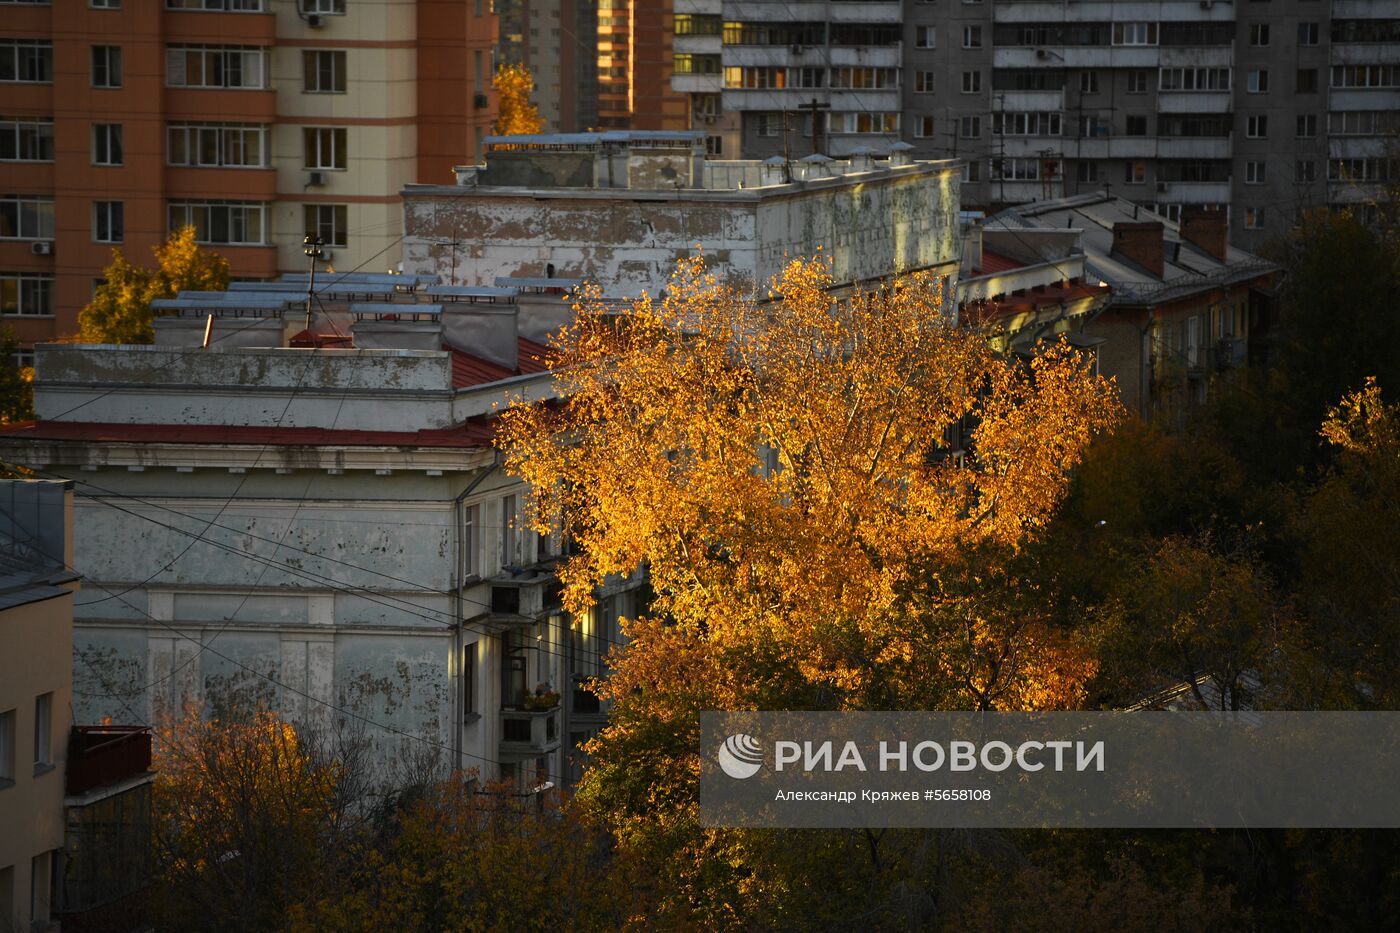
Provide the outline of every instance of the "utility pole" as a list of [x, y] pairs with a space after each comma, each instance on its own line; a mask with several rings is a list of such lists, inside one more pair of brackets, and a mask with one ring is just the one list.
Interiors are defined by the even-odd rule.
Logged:
[[829, 111], [831, 105], [827, 103], [820, 103], [814, 96], [809, 103], [798, 105], [798, 109], [811, 112], [812, 124], [812, 154], [818, 154], [820, 147], [820, 136], [819, 115], [820, 111]]
[[303, 243], [303, 252], [309, 258], [310, 272], [306, 302], [306, 328], [309, 333], [313, 325], [313, 309], [316, 263], [323, 255], [324, 240], [318, 235], [306, 234]]

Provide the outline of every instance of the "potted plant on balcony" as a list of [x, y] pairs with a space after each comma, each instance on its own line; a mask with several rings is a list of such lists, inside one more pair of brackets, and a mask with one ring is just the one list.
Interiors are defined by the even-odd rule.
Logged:
[[539, 685], [533, 694], [526, 694], [524, 704], [527, 710], [543, 711], [551, 709], [558, 705], [560, 700], [560, 693], [550, 688], [546, 685]]

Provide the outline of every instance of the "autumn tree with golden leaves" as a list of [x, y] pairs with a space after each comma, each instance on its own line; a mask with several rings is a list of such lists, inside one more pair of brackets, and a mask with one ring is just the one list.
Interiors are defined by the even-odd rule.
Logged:
[[104, 271], [104, 277], [91, 302], [79, 312], [79, 338], [83, 343], [146, 344], [154, 342], [152, 300], [174, 297], [182, 290], [222, 290], [228, 287], [230, 263], [224, 256], [199, 247], [194, 227], [186, 226], [172, 233], [165, 243], [153, 249], [157, 266], [148, 268], [132, 264], [118, 247], [112, 250], [112, 262]]
[[[1024, 364], [994, 354], [983, 336], [948, 321], [943, 283], [920, 274], [834, 300], [828, 265], [819, 260], [790, 264], [761, 302], [723, 283], [694, 260], [682, 262], [664, 299], [644, 297], [622, 310], [587, 292], [556, 345], [559, 401], [506, 411], [500, 435], [510, 469], [531, 484], [539, 530], [563, 522], [580, 548], [561, 570], [570, 609], [581, 609], [601, 582], [643, 564], [656, 591], [649, 618], [625, 621], [629, 645], [613, 655], [614, 673], [597, 688], [614, 703], [611, 722], [596, 744], [580, 799], [639, 847], [718, 844], [691, 836], [700, 709], [1059, 708], [1077, 706], [1097, 665], [1075, 635], [1022, 608], [1009, 560], [1047, 524], [1088, 441], [1118, 417], [1112, 387], [1063, 344]], [[694, 851], [669, 861], [680, 872], [704, 872], [715, 863]], [[956, 426], [966, 434], [969, 457], [953, 456], [947, 442]]]
[[545, 123], [537, 108], [530, 100], [534, 87], [534, 79], [529, 69], [522, 64], [502, 64], [493, 77], [492, 86], [498, 95], [498, 115], [494, 125], [495, 132], [499, 135], [526, 135], [539, 133]]

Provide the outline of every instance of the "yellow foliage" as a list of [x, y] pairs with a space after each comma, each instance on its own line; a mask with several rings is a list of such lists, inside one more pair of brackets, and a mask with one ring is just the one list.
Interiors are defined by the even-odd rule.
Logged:
[[182, 290], [221, 290], [228, 287], [229, 261], [219, 254], [201, 248], [196, 242], [194, 228], [187, 226], [172, 234], [165, 243], [152, 249], [158, 264], [152, 269], [136, 266], [127, 260], [119, 248], [113, 250], [113, 261], [104, 271], [103, 284], [98, 287], [91, 302], [79, 312], [80, 340], [85, 343], [148, 344], [154, 341], [151, 304], [154, 299], [173, 298]]
[[526, 135], [539, 133], [545, 123], [536, 106], [529, 100], [534, 88], [534, 79], [528, 68], [521, 64], [501, 64], [493, 78], [492, 85], [498, 96], [498, 116], [493, 129], [499, 135]]

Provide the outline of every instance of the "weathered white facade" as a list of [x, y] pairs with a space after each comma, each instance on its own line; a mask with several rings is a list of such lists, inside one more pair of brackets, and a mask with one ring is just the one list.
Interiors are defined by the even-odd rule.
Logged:
[[677, 260], [701, 251], [716, 274], [761, 291], [791, 259], [822, 254], [830, 259], [836, 284], [875, 280], [899, 272], [933, 268], [955, 276], [958, 260], [959, 165], [952, 161], [911, 161], [900, 153], [883, 160], [858, 155], [843, 161], [819, 159], [792, 164], [704, 160], [701, 134], [610, 133], [488, 139], [486, 165], [458, 168], [458, 186], [410, 186], [405, 189], [404, 271], [464, 284], [490, 285], [500, 279], [553, 277], [597, 282], [607, 297], [632, 297], [665, 289]]
[[[593, 616], [568, 627], [557, 604], [552, 562], [557, 550], [522, 527], [524, 488], [501, 470], [486, 411], [512, 394], [548, 393], [550, 376], [541, 370], [463, 386], [456, 351], [183, 347], [53, 347], [40, 349], [36, 387], [37, 424], [0, 436], [4, 459], [77, 481], [75, 566], [88, 580], [76, 608], [73, 705], [79, 719], [145, 722], [193, 701], [209, 711], [264, 706], [337, 737], [371, 744], [386, 778], [421, 776], [424, 768], [478, 770], [484, 778], [559, 781], [567, 776], [569, 749], [601, 722], [595, 700], [575, 686], [575, 673], [595, 673], [617, 613], [633, 610], [626, 597], [606, 596]], [[542, 683], [563, 694], [563, 703], [525, 710], [525, 694]]]

